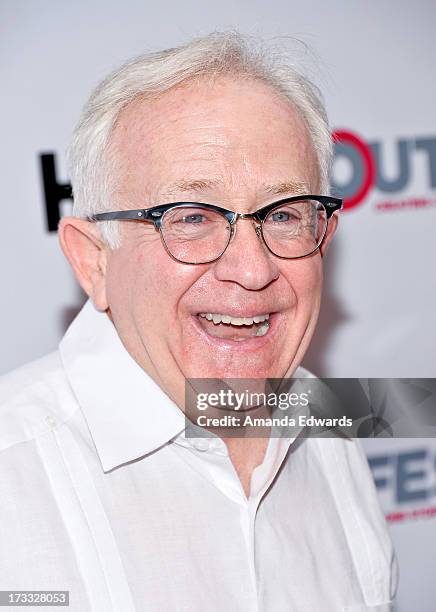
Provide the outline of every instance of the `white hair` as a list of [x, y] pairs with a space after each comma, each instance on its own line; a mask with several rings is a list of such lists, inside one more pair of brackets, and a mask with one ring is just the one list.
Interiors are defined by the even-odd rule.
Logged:
[[[267, 84], [287, 99], [299, 111], [307, 126], [317, 156], [320, 189], [328, 194], [330, 165], [332, 157], [332, 141], [326, 113], [321, 94], [315, 85], [298, 71], [280, 54], [260, 41], [232, 31], [228, 32], [215, 32], [174, 48], [142, 55], [124, 64], [100, 83], [92, 94], [84, 108], [74, 133], [68, 155], [74, 199], [73, 215], [83, 217], [110, 210], [114, 177], [116, 173], [112, 158], [108, 153], [113, 130], [121, 111], [136, 98], [153, 99], [182, 83], [200, 77], [227, 75], [255, 79]], [[102, 239], [112, 248], [117, 248], [120, 244], [119, 222], [114, 221], [98, 222]]]

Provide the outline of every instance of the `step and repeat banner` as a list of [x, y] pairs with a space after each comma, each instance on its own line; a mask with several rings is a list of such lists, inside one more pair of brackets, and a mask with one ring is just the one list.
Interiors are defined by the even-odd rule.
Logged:
[[[318, 85], [324, 94], [335, 135], [335, 161], [332, 174], [333, 190], [347, 199], [337, 235], [325, 259], [326, 276], [323, 307], [318, 329], [304, 365], [323, 377], [390, 378], [436, 378], [436, 125], [435, 108], [436, 12], [433, 0], [386, 0], [377, 3], [316, 0], [310, 3], [264, 0], [208, 2], [165, 0], [155, 4], [138, 0], [74, 2], [5, 0], [0, 4], [1, 136], [1, 226], [0, 252], [2, 287], [0, 306], [1, 345], [0, 374], [53, 350], [84, 299], [58, 246], [56, 229], [59, 218], [72, 210], [65, 151], [83, 103], [100, 79], [124, 60], [144, 52], [165, 48], [217, 29], [236, 28], [245, 33], [259, 35], [291, 50], [294, 59]], [[424, 612], [436, 609], [436, 584], [433, 577], [436, 561], [436, 439], [427, 438], [367, 439], [363, 441], [396, 546], [402, 575], [396, 612]]]

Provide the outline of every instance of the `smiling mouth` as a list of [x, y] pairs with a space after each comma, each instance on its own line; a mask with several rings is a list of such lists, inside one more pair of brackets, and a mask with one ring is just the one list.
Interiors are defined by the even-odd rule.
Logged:
[[269, 319], [270, 313], [256, 315], [252, 317], [234, 317], [228, 314], [216, 313], [198, 313], [197, 318], [201, 326], [209, 335], [220, 338], [237, 341], [242, 341], [256, 337], [263, 336], [268, 332], [270, 325]]

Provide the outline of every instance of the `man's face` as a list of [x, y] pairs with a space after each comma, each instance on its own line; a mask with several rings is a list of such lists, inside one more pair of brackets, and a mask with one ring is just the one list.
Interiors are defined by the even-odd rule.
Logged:
[[[168, 255], [153, 224], [137, 222], [121, 222], [122, 246], [108, 254], [106, 270], [106, 294], [110, 315], [126, 348], [141, 366], [152, 375], [173, 398], [181, 396], [185, 377], [280, 377], [292, 373], [301, 360], [313, 333], [319, 309], [322, 278], [321, 256], [319, 252], [300, 260], [283, 260], [272, 255], [257, 236], [252, 221], [241, 219], [237, 221], [236, 233], [223, 256], [216, 262], [199, 265], [180, 264]], [[155, 101], [136, 101], [122, 112], [114, 132], [111, 153], [116, 161], [117, 186], [112, 209], [132, 209], [179, 201], [206, 202], [241, 212], [251, 212], [274, 201], [299, 193], [317, 193], [318, 185], [315, 154], [304, 123], [297, 112], [265, 85], [257, 82], [222, 78], [212, 86], [200, 80], [167, 93]], [[210, 321], [198, 313], [227, 315], [238, 318], [269, 314], [270, 327], [265, 335], [256, 335], [260, 324], [238, 326]]]

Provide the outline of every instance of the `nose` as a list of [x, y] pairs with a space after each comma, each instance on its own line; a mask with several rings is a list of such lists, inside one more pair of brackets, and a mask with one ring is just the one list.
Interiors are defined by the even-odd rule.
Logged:
[[265, 287], [279, 276], [279, 268], [274, 260], [274, 256], [269, 252], [260, 235], [260, 231], [256, 231], [255, 223], [252, 219], [239, 218], [234, 227], [234, 234], [224, 254], [214, 265], [214, 274], [217, 280], [234, 282], [249, 290], [259, 290]]

